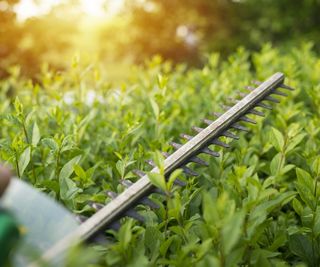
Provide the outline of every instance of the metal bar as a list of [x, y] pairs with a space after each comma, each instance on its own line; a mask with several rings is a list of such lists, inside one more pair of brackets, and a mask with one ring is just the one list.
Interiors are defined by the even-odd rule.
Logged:
[[[212, 144], [212, 140], [219, 137], [223, 132], [227, 130], [244, 115], [246, 114], [271, 93], [277, 87], [283, 84], [284, 76], [282, 73], [276, 73], [260, 85], [217, 119], [177, 150], [164, 161], [164, 169], [166, 177], [176, 169], [181, 167], [188, 162], [190, 158], [200, 153], [203, 148]], [[88, 239], [94, 235], [97, 231], [110, 224], [122, 214], [138, 202], [142, 198], [151, 193], [154, 187], [146, 174], [104, 207], [78, 227], [76, 230], [66, 237], [45, 253], [43, 259], [47, 260], [51, 260], [64, 251], [72, 245]], [[158, 168], [153, 168], [151, 172], [159, 172]]]

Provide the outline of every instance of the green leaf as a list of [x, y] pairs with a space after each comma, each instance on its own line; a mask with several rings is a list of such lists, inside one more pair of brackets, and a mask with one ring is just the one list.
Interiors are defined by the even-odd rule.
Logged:
[[125, 164], [123, 160], [118, 160], [116, 164], [116, 168], [122, 179], [125, 175], [125, 171], [126, 167]]
[[173, 186], [174, 182], [183, 172], [183, 170], [182, 169], [178, 169], [176, 170], [170, 174], [169, 178], [167, 182], [167, 190], [171, 190], [172, 186]]
[[69, 178], [63, 178], [65, 179], [61, 179], [59, 184], [60, 186], [60, 196], [62, 200], [71, 200], [79, 193], [83, 191], [83, 190], [77, 187], [76, 183]]
[[165, 178], [164, 176], [158, 173], [155, 173], [152, 172], [148, 173], [148, 176], [152, 184], [159, 188], [165, 192], [167, 191], [166, 183]]
[[38, 123], [34, 123], [32, 134], [32, 144], [35, 148], [39, 142], [41, 137], [40, 130], [37, 124]]
[[59, 185], [58, 181], [54, 180], [45, 180], [40, 183], [40, 184], [53, 191], [56, 193], [60, 192], [59, 191]]
[[213, 200], [212, 196], [207, 192], [203, 192], [202, 200], [203, 212], [203, 217], [205, 221], [208, 225], [214, 225], [217, 221], [219, 218], [218, 212], [217, 209], [216, 204]]
[[128, 220], [130, 221], [126, 221], [121, 227], [119, 231], [119, 242], [124, 252], [126, 250], [132, 238], [132, 233], [131, 229], [132, 225], [132, 220]]
[[76, 193], [82, 192], [82, 189], [78, 188], [75, 182], [73, 181], [69, 178], [73, 172], [75, 164], [76, 164], [80, 161], [81, 157], [81, 155], [79, 155], [74, 158], [64, 165], [60, 172], [59, 178], [60, 192], [60, 196], [62, 200], [70, 200], [75, 197]]
[[176, 236], [170, 236], [170, 237], [165, 240], [165, 241], [161, 243], [160, 248], [159, 250], [162, 256], [166, 256], [167, 253], [169, 248], [171, 245], [175, 237]]
[[41, 140], [42, 143], [50, 148], [50, 150], [53, 150], [51, 151], [56, 152], [59, 148], [58, 144], [56, 142], [53, 138], [45, 138]]
[[83, 179], [84, 181], [86, 178], [86, 173], [80, 165], [76, 164], [74, 166], [74, 170], [77, 176]]
[[251, 239], [257, 231], [257, 230], [263, 223], [266, 219], [269, 213], [276, 208], [284, 205], [289, 202], [296, 196], [296, 192], [294, 191], [288, 191], [281, 194], [276, 195], [275, 199], [267, 200], [265, 201], [255, 207], [251, 212], [249, 216], [248, 224], [247, 229], [248, 235]]
[[288, 172], [294, 168], [296, 167], [296, 166], [292, 164], [287, 164], [289, 165], [285, 165], [285, 166], [281, 168], [280, 173], [282, 175], [286, 174]]
[[313, 231], [316, 238], [318, 238], [320, 235], [320, 207], [318, 206], [314, 215], [315, 216], [314, 219]]
[[30, 156], [31, 150], [32, 149], [28, 146], [23, 152], [20, 156], [19, 158], [18, 165], [20, 176], [21, 177], [22, 177], [24, 172], [28, 165], [29, 164], [31, 155]]
[[286, 149], [286, 153], [291, 152], [296, 146], [300, 144], [306, 135], [305, 133], [302, 133], [297, 135], [291, 139], [290, 140], [290, 141]]
[[202, 244], [198, 246], [197, 253], [197, 258], [201, 259], [207, 252], [208, 254], [208, 252], [212, 246], [212, 239], [210, 238], [206, 240], [201, 243]]
[[144, 236], [144, 243], [151, 253], [159, 249], [159, 247], [161, 239], [161, 233], [157, 228], [153, 226], [150, 226], [146, 228]]
[[313, 251], [312, 244], [310, 240], [307, 236], [300, 234], [295, 234], [290, 236], [289, 237], [289, 247], [292, 253], [300, 257], [304, 262], [308, 263], [309, 266], [315, 266], [313, 260], [314, 259], [313, 255]]
[[296, 199], [294, 199], [292, 203], [294, 209], [297, 214], [301, 217], [303, 214], [303, 207], [301, 203]]
[[316, 206], [316, 199], [314, 195], [314, 183], [309, 173], [299, 168], [296, 168], [297, 180], [295, 184], [297, 190], [301, 198], [305, 204], [309, 206], [312, 210], [314, 210]]
[[228, 222], [223, 226], [222, 231], [222, 242], [225, 255], [228, 255], [232, 250], [238, 241], [241, 235], [242, 231], [242, 226], [244, 221], [245, 215], [244, 211], [239, 211], [232, 215], [232, 216]]
[[14, 107], [17, 114], [19, 114], [23, 113], [23, 106], [19, 99], [19, 97], [16, 97], [14, 103]]
[[274, 156], [270, 164], [270, 169], [271, 175], [275, 176], [280, 172], [284, 165], [285, 161], [284, 157], [280, 151], [276, 156]]
[[59, 175], [59, 180], [69, 178], [73, 172], [74, 170], [74, 166], [79, 163], [80, 159], [81, 159], [81, 155], [75, 157], [65, 164], [62, 168]]
[[168, 82], [168, 77], [164, 76], [160, 74], [158, 74], [157, 79], [158, 84], [161, 89], [165, 88]]
[[315, 175], [315, 176], [320, 178], [320, 156], [316, 156], [316, 157], [312, 163], [311, 167], [313, 172]]
[[156, 103], [154, 99], [150, 98], [150, 102], [152, 109], [154, 115], [157, 120], [159, 119], [159, 116], [160, 112], [158, 104]]
[[278, 152], [282, 151], [284, 147], [285, 141], [284, 143], [284, 138], [281, 132], [278, 130], [272, 127], [271, 129], [270, 136], [270, 140], [271, 142]]

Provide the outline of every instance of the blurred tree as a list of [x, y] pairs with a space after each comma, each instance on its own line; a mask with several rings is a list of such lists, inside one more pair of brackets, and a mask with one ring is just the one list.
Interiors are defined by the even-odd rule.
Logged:
[[[201, 65], [206, 52], [219, 51], [223, 56], [233, 51], [239, 46], [244, 46], [252, 50], [257, 50], [267, 42], [283, 47], [307, 40], [315, 42], [316, 51], [320, 52], [320, 17], [317, 13], [320, 9], [320, 0], [216, 0], [124, 0], [122, 11], [110, 20], [110, 16], [106, 18], [102, 26], [86, 22], [80, 7], [80, 0], [67, 0], [54, 7], [49, 14], [29, 19], [22, 23], [17, 23], [13, 7], [20, 0], [0, 0], [0, 78], [6, 75], [6, 67], [16, 64], [20, 65], [23, 74], [33, 77], [38, 73], [41, 64], [45, 62], [55, 69], [64, 69], [74, 53], [80, 51], [88, 55], [88, 59], [91, 63], [94, 59], [113, 66], [125, 61], [140, 63], [151, 56], [158, 54], [175, 62], [185, 62], [191, 65]], [[106, 6], [110, 0], [105, 0]]]
[[18, 0], [5, 0], [7, 1], [0, 0], [0, 60], [0, 78], [7, 75], [7, 66], [15, 63], [17, 54], [19, 54], [18, 49], [19, 43], [21, 39], [21, 33], [22, 35], [21, 27], [17, 24], [16, 19], [16, 15], [13, 9], [14, 5], [20, 1]]
[[240, 1], [240, 3], [237, 7], [238, 15], [236, 20], [238, 32], [237, 37], [237, 44], [241, 41], [250, 48], [260, 48], [262, 43], [270, 42], [276, 45], [283, 44], [289, 44], [293, 45], [302, 40], [305, 41], [313, 41], [318, 51], [320, 51], [320, 26], [320, 18], [319, 14], [320, 8], [320, 0], [305, 0], [301, 1], [297, 0], [283, 0], [279, 1], [275, 0], [247, 0], [245, 1]]
[[74, 52], [73, 50], [77, 47], [76, 42], [76, 37], [79, 33], [79, 24], [74, 22], [78, 20], [79, 14], [72, 9], [66, 4], [61, 4], [54, 7], [48, 15], [30, 18], [24, 22], [23, 27], [24, 31], [24, 35], [20, 43], [20, 54], [22, 55], [19, 62], [25, 75], [34, 77], [39, 72], [40, 68], [43, 63], [48, 63], [50, 67], [57, 70], [65, 68], [69, 62]]
[[318, 13], [320, 6], [320, 0], [307, 0], [303, 1], [293, 0], [196, 0], [187, 0], [183, 1], [175, 0], [126, 0], [124, 9], [121, 15], [126, 23], [121, 27], [117, 26], [113, 28], [108, 25], [101, 36], [101, 43], [111, 39], [114, 45], [104, 51], [104, 55], [116, 51], [118, 53], [112, 53], [122, 57], [126, 55], [133, 58], [135, 62], [140, 62], [154, 54], [159, 54], [167, 59], [171, 59], [176, 62], [184, 61], [193, 64], [201, 63], [204, 52], [218, 51], [223, 54], [228, 54], [239, 46], [244, 46], [250, 49], [257, 50], [267, 42], [283, 46], [289, 44], [293, 45], [300, 41], [310, 40], [315, 42], [318, 50], [320, 49], [320, 17]]
[[71, 59], [72, 55], [67, 54], [70, 50], [75, 49], [75, 37], [79, 32], [79, 24], [74, 22], [80, 17], [79, 11], [71, 8], [69, 3], [64, 3], [54, 6], [48, 15], [36, 17], [32, 17], [22, 22], [18, 22], [16, 14], [13, 6], [20, 2], [19, 0], [8, 0], [4, 1], [0, 0], [0, 59], [0, 79], [8, 75], [8, 68], [14, 65], [18, 65], [21, 69], [21, 74], [34, 78], [39, 71], [43, 63], [48, 63], [50, 68], [61, 69], [65, 68], [69, 61], [64, 58]]
[[176, 62], [182, 61], [195, 64], [199, 63], [201, 53], [206, 47], [207, 39], [220, 39], [229, 37], [230, 25], [227, 18], [231, 16], [232, 8], [229, 1], [213, 0], [200, 0], [196, 1], [192, 0], [181, 1], [177, 0], [164, 0], [160, 1], [154, 0], [138, 0], [132, 1], [126, 0], [125, 7], [121, 16], [125, 17], [128, 22], [128, 26], [124, 33], [125, 37], [118, 37], [119, 44], [117, 46], [132, 56], [136, 62], [140, 62], [151, 55], [158, 54], [162, 55], [164, 58], [171, 59]]

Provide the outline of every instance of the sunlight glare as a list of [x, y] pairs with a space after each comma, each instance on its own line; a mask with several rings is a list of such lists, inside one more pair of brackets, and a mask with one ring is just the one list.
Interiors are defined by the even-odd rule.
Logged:
[[[80, 0], [80, 4], [78, 8], [89, 17], [100, 18], [110, 18], [117, 14], [123, 5], [124, 0]], [[15, 6], [15, 10], [19, 21], [23, 21], [31, 17], [44, 15], [50, 12], [51, 9], [56, 5], [67, 2], [66, 0], [50, 0], [40, 1], [36, 3], [32, 0], [22, 0]]]
[[94, 2], [91, 0], [81, 0], [81, 9], [88, 15], [94, 17], [102, 17], [106, 15], [106, 11], [103, 7], [106, 1], [104, 0], [95, 0]]
[[41, 3], [40, 4], [36, 4], [33, 0], [22, 0], [16, 5], [14, 9], [17, 14], [17, 17], [19, 21], [23, 21], [31, 17], [44, 15], [48, 13], [54, 5], [61, 3], [61, 0], [51, 0], [41, 1]]

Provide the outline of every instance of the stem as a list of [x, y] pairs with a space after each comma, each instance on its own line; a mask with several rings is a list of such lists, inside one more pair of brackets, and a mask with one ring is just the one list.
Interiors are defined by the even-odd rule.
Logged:
[[169, 205], [168, 204], [170, 200], [170, 197], [167, 191], [166, 193], [166, 202], [167, 202], [165, 206], [166, 207], [165, 210], [165, 227], [164, 232], [165, 236], [165, 240], [167, 239], [167, 235], [168, 221], [168, 209]]
[[220, 245], [220, 265], [221, 267], [225, 266], [225, 257], [223, 249], [223, 247], [224, 246]]
[[[314, 231], [315, 221], [317, 206], [316, 204], [313, 210], [312, 228], [312, 239], [311, 237], [312, 243], [312, 254], [313, 260], [317, 265], [316, 252], [315, 243], [315, 239], [316, 239]], [[317, 200], [317, 190], [318, 176], [315, 181], [314, 195]]]
[[34, 166], [33, 157], [32, 158], [33, 152], [33, 147], [31, 144], [30, 157], [31, 165], [32, 169], [33, 179], [34, 181], [32, 182], [37, 183], [37, 179]]
[[22, 125], [23, 126], [23, 130], [27, 143], [30, 144], [29, 138], [27, 132], [26, 127], [24, 121]]
[[278, 166], [277, 174], [279, 174], [281, 170], [280, 169], [285, 159], [285, 154], [282, 150], [280, 160], [280, 164]]
[[18, 177], [21, 178], [20, 176], [20, 172], [19, 168], [18, 159], [17, 153], [15, 150], [15, 161], [17, 172]]
[[57, 180], [59, 179], [58, 172], [59, 172], [60, 158], [60, 148], [59, 148], [57, 156], [56, 163], [55, 175]]
[[278, 166], [277, 174], [278, 176], [281, 170], [280, 169], [281, 165], [282, 166], [285, 159], [285, 152], [287, 147], [288, 139], [287, 135], [285, 135], [284, 141], [284, 145], [282, 149], [281, 150], [280, 164]]
[[30, 142], [26, 128], [24, 121], [23, 123], [23, 131], [27, 142], [30, 146], [30, 160], [32, 171], [33, 179], [33, 183], [36, 183], [37, 181], [37, 179], [34, 166], [33, 157], [32, 159], [33, 151], [33, 147], [31, 143]]

